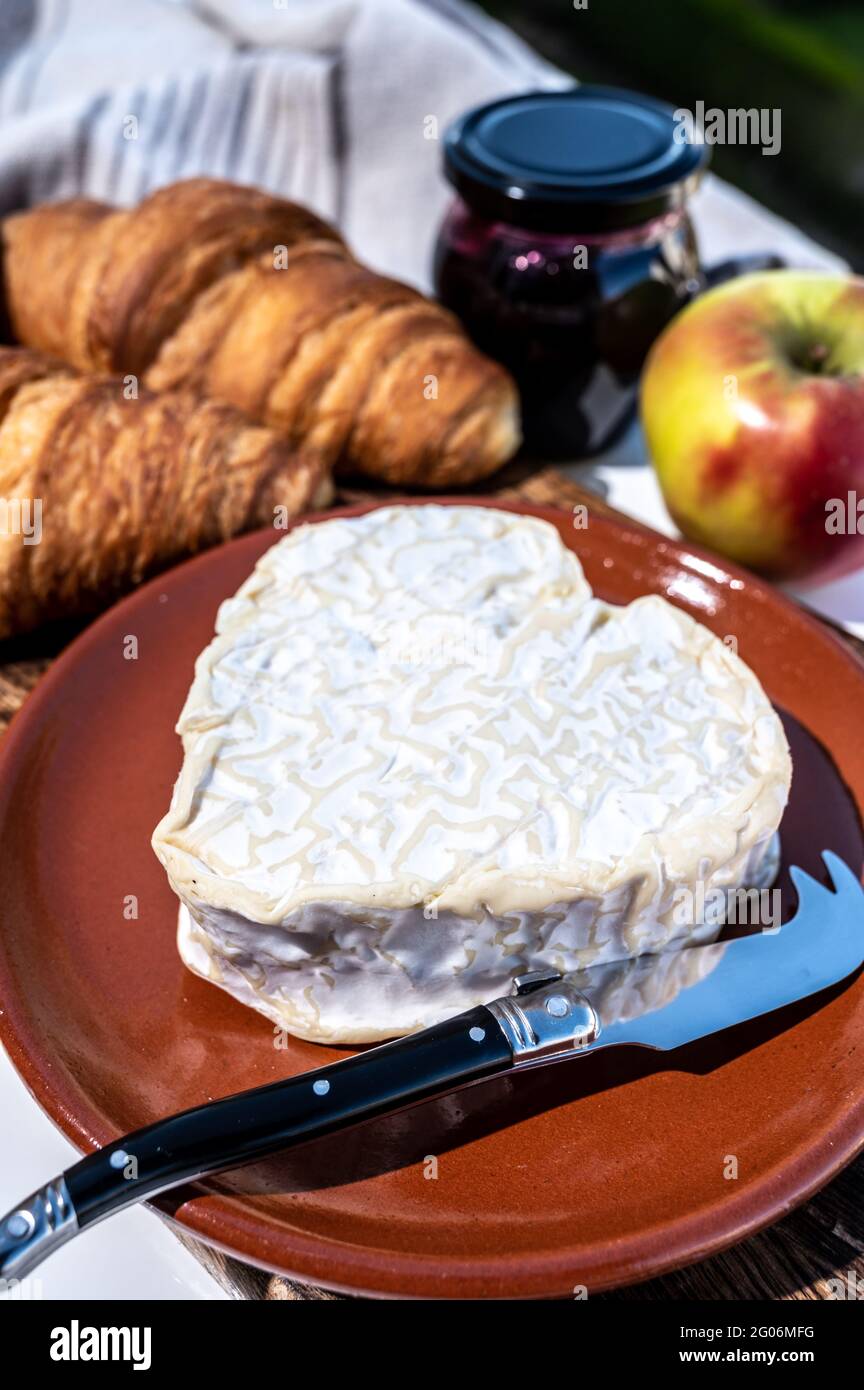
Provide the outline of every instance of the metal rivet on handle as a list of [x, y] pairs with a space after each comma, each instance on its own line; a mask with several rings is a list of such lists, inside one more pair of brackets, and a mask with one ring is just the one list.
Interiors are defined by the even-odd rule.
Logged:
[[545, 1007], [548, 1014], [553, 1017], [558, 1018], [563, 1018], [567, 1016], [570, 1010], [570, 1006], [568, 1000], [562, 996], [552, 996], [546, 1002]]
[[486, 1038], [485, 1030], [479, 1027], [475, 1026], [469, 1030], [469, 1036], [473, 1042], [481, 1042]]
[[330, 1085], [329, 1081], [324, 1079], [318, 1079], [313, 1084], [313, 1089], [316, 1095], [323, 1096], [329, 1093]]
[[30, 1211], [20, 1210], [11, 1214], [6, 1223], [6, 1233], [14, 1239], [21, 1239], [31, 1234], [35, 1227], [35, 1219]]

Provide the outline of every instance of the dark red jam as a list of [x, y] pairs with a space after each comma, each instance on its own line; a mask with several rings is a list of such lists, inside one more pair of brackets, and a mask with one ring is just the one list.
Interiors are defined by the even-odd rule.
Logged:
[[645, 227], [603, 236], [543, 234], [481, 219], [458, 199], [445, 220], [436, 250], [435, 277], [438, 297], [459, 316], [476, 345], [508, 367], [520, 388], [526, 449], [538, 457], [559, 460], [592, 454], [609, 446], [632, 418], [639, 372], [653, 340], [698, 287], [698, 262], [689, 219], [682, 213], [671, 214]]
[[521, 393], [526, 451], [534, 457], [556, 460], [574, 459], [607, 448], [633, 417], [639, 372], [655, 336], [699, 288], [698, 254], [685, 203], [704, 164], [704, 149], [676, 142], [671, 108], [609, 89], [581, 88], [508, 99], [469, 112], [446, 134], [445, 169], [458, 194], [444, 222], [436, 249], [435, 278], [438, 297], [459, 317], [478, 346], [511, 369]]

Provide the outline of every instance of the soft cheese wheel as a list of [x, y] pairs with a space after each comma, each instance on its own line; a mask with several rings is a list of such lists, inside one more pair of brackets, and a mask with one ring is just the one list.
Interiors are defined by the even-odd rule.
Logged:
[[544, 521], [487, 508], [421, 504], [301, 526], [267, 551], [237, 594], [219, 609], [216, 637], [200, 657], [178, 727], [186, 754], [170, 808], [154, 833], [154, 847], [182, 903], [178, 944], [186, 964], [299, 1037], [330, 1042], [367, 1042], [408, 1032], [509, 991], [514, 975], [543, 967], [572, 970], [711, 939], [717, 922], [681, 925], [680, 890], [735, 888], [754, 883], [786, 804], [792, 768], [782, 727], [753, 672], [704, 627], [656, 595], [617, 608], [593, 597], [577, 558]]

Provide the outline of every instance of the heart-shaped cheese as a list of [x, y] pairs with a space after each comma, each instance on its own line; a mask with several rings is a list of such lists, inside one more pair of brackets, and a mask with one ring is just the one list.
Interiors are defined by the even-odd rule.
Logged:
[[547, 522], [485, 507], [425, 505], [383, 508], [363, 516], [300, 526], [266, 552], [237, 594], [219, 609], [216, 638], [202, 654], [178, 725], [186, 754], [169, 811], [154, 832], [154, 846], [182, 903], [179, 946], [186, 964], [299, 1037], [330, 1042], [363, 1042], [403, 1034], [508, 991], [514, 974], [543, 967], [570, 970], [712, 938], [718, 930], [717, 912], [687, 916], [681, 904], [756, 881], [788, 796], [792, 768], [782, 727], [754, 674], [702, 625], [656, 595], [617, 608], [593, 597], [576, 556]]

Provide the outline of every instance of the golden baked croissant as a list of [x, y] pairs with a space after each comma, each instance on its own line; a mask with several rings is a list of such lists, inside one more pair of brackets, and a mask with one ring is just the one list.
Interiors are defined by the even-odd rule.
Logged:
[[143, 393], [136, 399], [121, 378], [78, 374], [27, 349], [0, 348], [0, 638], [26, 631], [49, 619], [93, 613], [148, 575], [182, 557], [252, 527], [273, 524], [330, 499], [329, 479], [318, 458], [296, 451], [273, 432], [252, 424], [228, 405], [183, 392]]
[[519, 442], [517, 393], [510, 376], [471, 345], [454, 316], [407, 286], [375, 274], [355, 260], [336, 231], [299, 206], [247, 187], [197, 178], [162, 188], [128, 211], [81, 199], [45, 206], [8, 218], [4, 226], [7, 304], [14, 330], [21, 342], [61, 357], [79, 368], [133, 373], [152, 389], [190, 388], [230, 403], [285, 434], [290, 442], [320, 451], [328, 465], [363, 472], [397, 484], [464, 485], [491, 473], [515, 452]]

